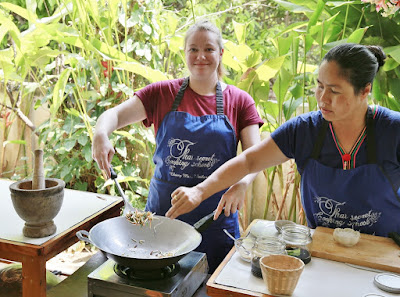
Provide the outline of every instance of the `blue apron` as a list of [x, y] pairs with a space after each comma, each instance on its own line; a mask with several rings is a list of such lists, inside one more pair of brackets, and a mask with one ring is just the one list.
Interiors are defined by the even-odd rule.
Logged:
[[305, 166], [301, 179], [301, 189], [303, 206], [307, 217], [307, 221], [310, 227], [322, 226], [332, 228], [352, 228], [363, 233], [372, 234], [379, 236], [387, 236], [390, 231], [400, 232], [400, 189], [396, 189], [387, 177], [384, 171], [376, 162], [375, 126], [371, 109], [369, 107], [367, 115], [367, 155], [368, 163], [353, 169], [345, 170], [325, 166], [317, 161], [328, 130], [328, 122], [324, 120], [323, 125], [319, 132], [311, 157]]
[[[194, 116], [188, 113], [177, 111], [185, 90], [190, 81], [186, 77], [175, 99], [170, 112], [166, 114], [160, 126], [156, 136], [156, 148], [153, 160], [156, 166], [154, 175], [150, 183], [149, 195], [146, 206], [146, 210], [154, 212], [158, 215], [164, 215], [171, 206], [171, 193], [180, 186], [192, 187], [203, 181], [222, 164], [235, 156], [237, 151], [236, 136], [233, 128], [228, 119], [224, 114], [222, 90], [219, 81], [216, 88], [217, 115]], [[203, 240], [195, 251], [206, 252], [211, 274], [214, 271], [232, 247], [234, 243], [221, 230], [225, 228], [230, 231], [237, 239], [240, 235], [237, 212], [226, 218], [223, 214], [202, 233]], [[225, 190], [224, 190], [203, 201], [197, 208], [189, 213], [180, 216], [177, 218], [192, 225], [200, 219], [215, 210]]]

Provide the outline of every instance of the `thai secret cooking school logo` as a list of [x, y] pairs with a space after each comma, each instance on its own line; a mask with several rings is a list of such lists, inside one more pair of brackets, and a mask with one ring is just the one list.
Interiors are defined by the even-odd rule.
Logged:
[[382, 213], [371, 210], [363, 214], [350, 214], [341, 212], [341, 207], [347, 203], [345, 202], [341, 202], [325, 197], [316, 197], [314, 199], [320, 211], [314, 214], [317, 221], [323, 226], [330, 226], [334, 225], [338, 227], [345, 228], [350, 228], [365, 227], [374, 225], [379, 219]]
[[[195, 147], [198, 143], [187, 140], [175, 138], [172, 138], [168, 140], [169, 154], [165, 159], [165, 164], [169, 166], [170, 171], [170, 175], [179, 178], [200, 178], [204, 179], [213, 171], [212, 169], [220, 160], [216, 157], [214, 152], [212, 155], [200, 155], [201, 150]], [[197, 155], [193, 154], [195, 151]]]

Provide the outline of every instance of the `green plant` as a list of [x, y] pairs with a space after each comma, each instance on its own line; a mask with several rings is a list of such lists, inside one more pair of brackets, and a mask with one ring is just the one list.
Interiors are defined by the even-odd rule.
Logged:
[[[23, 160], [29, 159], [31, 141], [26, 133], [15, 140], [9, 139], [10, 122], [18, 122], [31, 128], [36, 146], [45, 147], [46, 175], [65, 179], [69, 188], [117, 194], [111, 181], [106, 179], [91, 158], [91, 139], [95, 122], [101, 113], [131, 96], [134, 92], [150, 82], [186, 75], [183, 51], [183, 33], [197, 18], [208, 17], [221, 28], [225, 42], [223, 62], [227, 69], [226, 82], [236, 85], [251, 94], [265, 122], [261, 132], [268, 134], [293, 116], [317, 108], [313, 91], [318, 63], [326, 51], [338, 42], [356, 42], [382, 45], [388, 55], [387, 63], [375, 82], [371, 101], [399, 110], [400, 85], [399, 78], [400, 50], [398, 37], [400, 33], [398, 13], [385, 18], [371, 5], [356, 1], [291, 0], [261, 1], [175, 1], [79, 0], [33, 1], [0, 1], [1, 80], [4, 87], [1, 102], [3, 146], [0, 156], [1, 166], [5, 168], [4, 147], [18, 145]], [[113, 162], [124, 188], [136, 204], [142, 207], [147, 195], [147, 190], [153, 167], [151, 159], [155, 144], [153, 131], [137, 124], [110, 135], [117, 152]], [[268, 184], [266, 193], [259, 197], [265, 205], [258, 217], [271, 218], [289, 218], [294, 221], [305, 222], [301, 208], [299, 186], [300, 178], [293, 162], [263, 171]], [[38, 129], [31, 121], [30, 106], [48, 108], [50, 116]], [[16, 161], [12, 172], [15, 178], [30, 176], [28, 165], [18, 167]], [[249, 222], [253, 219], [251, 208], [258, 208], [259, 203], [250, 198], [246, 208], [250, 213], [245, 215]]]

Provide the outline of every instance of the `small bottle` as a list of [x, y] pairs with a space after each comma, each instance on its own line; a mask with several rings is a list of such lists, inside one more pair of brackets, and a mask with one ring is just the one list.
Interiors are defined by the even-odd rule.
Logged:
[[306, 226], [295, 224], [293, 224], [283, 226], [282, 231], [280, 237], [282, 241], [286, 244], [286, 248], [287, 254], [298, 258], [302, 260], [306, 264], [311, 261], [311, 252], [312, 239], [310, 229]]
[[259, 261], [261, 257], [271, 254], [286, 254], [286, 249], [285, 251], [286, 244], [276, 237], [262, 237], [257, 239], [252, 250], [251, 271], [253, 275], [259, 278], [262, 278], [262, 275]]

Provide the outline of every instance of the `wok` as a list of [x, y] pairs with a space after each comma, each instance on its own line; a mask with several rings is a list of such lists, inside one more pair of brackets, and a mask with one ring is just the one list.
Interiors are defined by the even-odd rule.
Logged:
[[163, 216], [154, 215], [151, 225], [147, 224], [143, 226], [133, 224], [124, 217], [117, 217], [105, 220], [97, 224], [88, 232], [84, 230], [78, 231], [76, 234], [78, 238], [92, 244], [102, 251], [108, 258], [113, 260], [117, 263], [124, 266], [132, 267], [138, 270], [147, 270], [158, 269], [176, 263], [187, 254], [198, 247], [202, 240], [201, 232], [213, 221], [214, 211], [200, 220], [192, 226], [191, 225], [176, 219], [173, 220]]

